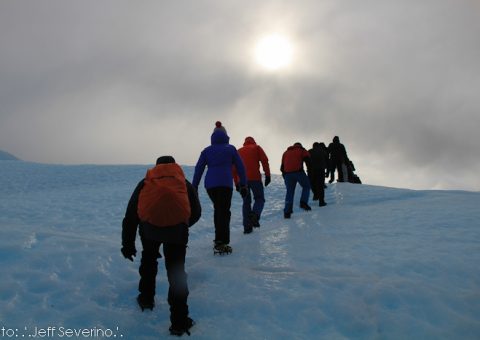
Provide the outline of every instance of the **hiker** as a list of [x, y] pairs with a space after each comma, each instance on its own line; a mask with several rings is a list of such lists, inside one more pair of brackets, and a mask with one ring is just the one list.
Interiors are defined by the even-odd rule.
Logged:
[[[329, 178], [330, 175], [331, 161], [329, 157], [329, 152], [327, 146], [326, 147], [325, 143], [320, 143], [320, 145], [322, 149], [326, 156], [326, 165], [324, 178]], [[324, 182], [324, 189], [328, 188], [327, 187], [326, 183], [325, 185], [325, 179]]]
[[155, 303], [154, 298], [156, 290], [157, 259], [161, 257], [159, 250], [163, 243], [163, 252], [169, 285], [168, 298], [171, 325], [169, 329], [172, 335], [188, 334], [194, 322], [189, 316], [187, 300], [189, 294], [185, 269], [185, 259], [190, 227], [198, 221], [201, 215], [201, 207], [196, 191], [190, 183], [186, 180], [182, 169], [171, 156], [162, 156], [157, 159], [155, 167], [148, 170], [146, 176], [138, 184], [130, 198], [122, 225], [122, 246], [121, 251], [124, 257], [132, 261], [136, 255], [135, 240], [138, 226], [143, 250], [139, 271], [140, 277], [137, 301], [142, 310], [147, 309], [153, 309]]
[[309, 170], [310, 164], [310, 155], [307, 150], [303, 148], [302, 144], [298, 142], [287, 148], [287, 150], [283, 153], [281, 167], [280, 169], [286, 185], [286, 192], [284, 212], [284, 218], [290, 218], [293, 211], [293, 201], [297, 182], [302, 186], [302, 192], [300, 202], [300, 208], [308, 211], [312, 209], [308, 204], [310, 189], [310, 184], [307, 176], [303, 168], [303, 164], [304, 162]]
[[348, 181], [351, 183], [357, 184], [361, 184], [362, 183], [359, 177], [354, 171], [356, 170], [353, 161], [352, 163], [351, 159], [347, 165], [348, 173]]
[[328, 155], [325, 151], [326, 147], [324, 143], [314, 142], [312, 148], [313, 149], [308, 150], [311, 160], [311, 165], [308, 172], [308, 176], [310, 181], [311, 187], [313, 194], [313, 201], [319, 201], [319, 206], [325, 206], [326, 204], [324, 197], [325, 175], [325, 171], [328, 165]]
[[[246, 137], [243, 146], [238, 151], [245, 167], [246, 172], [248, 193], [243, 199], [243, 204], [242, 209], [244, 232], [246, 234], [253, 232], [253, 227], [260, 227], [259, 221], [265, 204], [264, 189], [271, 181], [271, 177], [268, 158], [261, 146], [256, 143], [253, 137]], [[262, 181], [262, 176], [260, 172], [260, 162], [266, 177], [263, 185]], [[237, 189], [239, 188], [238, 181], [238, 177], [234, 168], [234, 177]], [[252, 194], [253, 196], [253, 208], [252, 205]]]
[[331, 165], [330, 173], [331, 175], [329, 183], [332, 183], [335, 179], [335, 169], [338, 173], [338, 177], [337, 182], [343, 182], [348, 181], [348, 171], [347, 164], [349, 164], [349, 161], [346, 150], [344, 145], [340, 143], [340, 140], [338, 136], [334, 136], [332, 143], [329, 144], [328, 148]]
[[245, 169], [242, 161], [235, 147], [229, 143], [229, 137], [223, 130], [217, 127], [211, 135], [211, 145], [207, 147], [202, 151], [196, 164], [192, 184], [197, 190], [205, 168], [208, 167], [204, 183], [206, 189], [209, 197], [213, 203], [214, 209], [215, 241], [214, 239], [214, 253], [226, 254], [231, 253], [232, 249], [230, 245], [230, 225], [231, 211], [230, 213], [233, 187], [233, 179], [232, 166], [235, 166], [239, 176], [240, 194], [244, 197], [247, 193]]

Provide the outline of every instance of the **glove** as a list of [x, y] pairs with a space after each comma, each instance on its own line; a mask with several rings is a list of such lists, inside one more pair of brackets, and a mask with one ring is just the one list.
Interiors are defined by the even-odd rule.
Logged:
[[265, 181], [264, 183], [265, 187], [268, 186], [268, 185], [271, 181], [271, 177], [269, 176], [265, 176]]
[[248, 188], [245, 186], [241, 186], [239, 191], [243, 199], [244, 198], [248, 195]]
[[240, 192], [240, 185], [239, 184], [235, 184], [235, 190], [238, 192]]
[[129, 260], [133, 262], [133, 257], [135, 257], [137, 252], [135, 246], [125, 246], [121, 248], [121, 251], [124, 257]]

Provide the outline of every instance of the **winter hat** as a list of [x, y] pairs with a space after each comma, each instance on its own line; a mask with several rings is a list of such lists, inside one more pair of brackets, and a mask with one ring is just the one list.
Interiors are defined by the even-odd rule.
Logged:
[[158, 158], [156, 162], [156, 165], [162, 164], [175, 163], [175, 159], [171, 156], [162, 156]]
[[225, 128], [220, 121], [218, 121], [215, 123], [215, 127], [213, 131], [214, 132], [215, 132], [219, 130], [225, 132], [223, 133], [227, 134], [227, 132]]

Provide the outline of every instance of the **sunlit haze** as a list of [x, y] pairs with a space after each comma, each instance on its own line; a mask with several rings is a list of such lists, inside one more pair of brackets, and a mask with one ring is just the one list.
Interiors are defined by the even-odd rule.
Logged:
[[264, 68], [271, 71], [278, 70], [287, 67], [292, 62], [293, 50], [292, 44], [285, 36], [278, 34], [270, 34], [272, 35], [267, 35], [258, 40], [255, 49], [255, 58], [257, 63]]

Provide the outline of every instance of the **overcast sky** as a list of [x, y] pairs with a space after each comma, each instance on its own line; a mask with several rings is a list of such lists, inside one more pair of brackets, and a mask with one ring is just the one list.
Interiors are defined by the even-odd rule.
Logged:
[[[296, 141], [309, 148], [316, 141], [329, 143], [335, 135], [340, 136], [364, 183], [418, 189], [453, 189], [480, 190], [480, 2], [475, 0], [332, 0], [260, 1], [256, 0], [116, 1], [32, 1], [0, 1], [0, 148], [24, 160], [49, 163], [150, 164], [160, 155], [171, 154], [183, 165], [194, 165], [202, 149], [208, 145], [215, 120], [221, 120], [226, 127], [232, 144], [240, 148], [246, 136], [253, 136], [266, 151], [273, 171], [279, 173], [281, 153]], [[291, 64], [275, 72], [264, 69], [255, 61], [253, 50], [259, 38], [273, 32], [289, 38], [293, 52]]]

